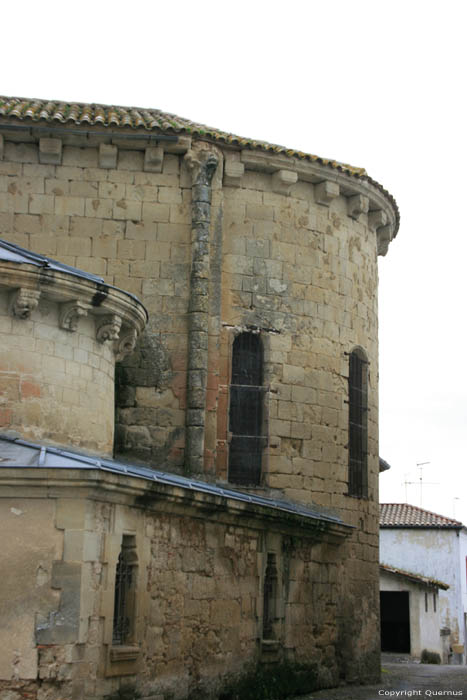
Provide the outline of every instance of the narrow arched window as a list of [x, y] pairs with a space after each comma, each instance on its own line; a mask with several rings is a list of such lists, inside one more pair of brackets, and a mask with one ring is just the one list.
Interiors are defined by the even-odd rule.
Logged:
[[367, 428], [368, 416], [368, 363], [363, 352], [359, 348], [350, 353], [349, 360], [349, 469], [348, 495], [365, 498], [368, 494], [368, 472], [367, 468], [368, 440], [368, 432]]
[[112, 640], [113, 645], [125, 645], [132, 641], [134, 633], [135, 609], [135, 590], [137, 566], [136, 545], [134, 536], [128, 535], [123, 535], [121, 549], [116, 567], [114, 607], [113, 629]]
[[265, 440], [263, 433], [263, 398], [264, 394], [263, 379], [263, 350], [261, 338], [258, 333], [245, 332], [236, 337], [233, 344], [232, 357], [232, 373], [230, 389], [229, 428], [231, 435], [229, 450], [229, 482], [244, 485], [259, 485], [261, 480], [261, 465], [262, 453]]
[[267, 564], [264, 577], [263, 592], [263, 639], [268, 640], [274, 639], [275, 635], [274, 630], [274, 624], [276, 620], [277, 614], [276, 608], [277, 604], [277, 579], [276, 556], [272, 553], [268, 553], [267, 558]]

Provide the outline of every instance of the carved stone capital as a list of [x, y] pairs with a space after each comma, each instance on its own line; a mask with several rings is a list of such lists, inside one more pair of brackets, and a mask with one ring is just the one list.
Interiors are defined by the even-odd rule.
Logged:
[[362, 214], [366, 214], [369, 209], [369, 198], [361, 194], [357, 194], [352, 196], [348, 197], [347, 202], [347, 212], [349, 217], [356, 220]]
[[340, 188], [338, 184], [330, 180], [326, 180], [314, 186], [316, 187], [314, 188], [315, 196], [315, 200], [317, 203], [325, 206], [329, 206], [332, 200], [339, 196]]
[[191, 174], [193, 185], [210, 187], [216, 169], [219, 162], [219, 156], [211, 149], [208, 150], [204, 148], [198, 147], [189, 150], [185, 156], [185, 161], [188, 169]]
[[119, 337], [122, 321], [121, 317], [116, 314], [112, 314], [96, 318], [96, 338], [98, 342], [103, 343], [109, 341], [116, 341]]
[[75, 301], [61, 304], [60, 309], [60, 327], [71, 332], [75, 332], [78, 327], [79, 318], [86, 316], [90, 307], [86, 304], [78, 300]]
[[10, 303], [10, 314], [15, 317], [23, 320], [28, 319], [33, 311], [37, 308], [39, 301], [41, 292], [39, 291], [26, 288], [20, 288], [12, 293]]
[[124, 357], [130, 354], [134, 351], [136, 344], [138, 334], [136, 328], [131, 328], [122, 333], [118, 340], [115, 341], [114, 346], [115, 357], [116, 361], [122, 361]]
[[298, 178], [297, 172], [289, 170], [282, 169], [272, 174], [272, 188], [273, 192], [280, 194], [287, 195], [287, 197], [290, 193], [290, 188], [297, 182]]

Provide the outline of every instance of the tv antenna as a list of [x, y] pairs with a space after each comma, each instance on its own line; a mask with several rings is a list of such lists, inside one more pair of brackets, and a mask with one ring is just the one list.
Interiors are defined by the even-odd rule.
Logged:
[[414, 482], [408, 481], [404, 481], [406, 502], [407, 502], [407, 485], [419, 485], [420, 491], [420, 507], [422, 507], [423, 497], [423, 486], [430, 485], [438, 485], [440, 482], [423, 482], [423, 467], [431, 463], [429, 460], [425, 462], [417, 463], [416, 466], [419, 470], [419, 476], [418, 481]]

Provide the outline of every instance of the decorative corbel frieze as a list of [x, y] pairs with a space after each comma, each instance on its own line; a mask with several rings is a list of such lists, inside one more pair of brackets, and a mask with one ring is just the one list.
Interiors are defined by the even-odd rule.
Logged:
[[65, 330], [72, 332], [76, 332], [78, 325], [79, 319], [87, 315], [89, 307], [90, 306], [78, 300], [61, 304], [60, 309], [60, 327]]
[[163, 169], [164, 153], [164, 148], [161, 146], [154, 146], [145, 148], [144, 164], [143, 168], [145, 172], [161, 173]]
[[378, 255], [385, 256], [388, 250], [389, 244], [392, 239], [392, 234], [393, 228], [389, 225], [388, 225], [377, 228], [377, 251]]
[[368, 225], [370, 229], [376, 232], [378, 228], [387, 225], [387, 214], [381, 209], [378, 210], [370, 211], [368, 215]]
[[109, 314], [109, 315], [96, 318], [96, 338], [99, 343], [103, 343], [109, 341], [116, 341], [119, 337], [122, 321], [121, 317], [116, 314]]
[[136, 328], [131, 328], [122, 333], [118, 340], [114, 341], [114, 348], [115, 358], [118, 362], [122, 361], [125, 357], [133, 352], [135, 348], [138, 335]]
[[4, 139], [3, 135], [0, 134], [0, 160], [3, 160], [4, 154]]
[[224, 167], [224, 173], [223, 182], [224, 186], [233, 187], [239, 187], [241, 184], [241, 180], [244, 174], [245, 168], [244, 164], [238, 160], [226, 159]]
[[289, 196], [292, 185], [296, 184], [298, 177], [297, 172], [289, 170], [282, 169], [272, 174], [272, 188], [273, 192], [284, 195]]
[[362, 214], [368, 213], [369, 207], [369, 198], [365, 196], [360, 194], [356, 194], [347, 198], [347, 212], [349, 217], [356, 220]]
[[23, 320], [28, 319], [33, 311], [37, 308], [40, 297], [40, 291], [24, 288], [20, 288], [12, 293], [10, 303], [10, 314], [15, 317]]
[[340, 188], [338, 184], [332, 181], [326, 180], [314, 186], [315, 199], [316, 203], [326, 206], [329, 206], [332, 200], [339, 196]]
[[106, 169], [115, 169], [117, 166], [118, 151], [118, 147], [114, 145], [100, 143], [99, 148], [99, 167]]
[[60, 165], [62, 160], [62, 139], [43, 137], [39, 139], [39, 162], [42, 164], [47, 164]]

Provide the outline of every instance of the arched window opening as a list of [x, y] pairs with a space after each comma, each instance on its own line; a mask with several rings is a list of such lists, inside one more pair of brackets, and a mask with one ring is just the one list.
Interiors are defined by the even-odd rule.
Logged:
[[229, 430], [232, 435], [229, 448], [229, 481], [236, 484], [247, 485], [259, 485], [261, 480], [261, 467], [262, 453], [266, 439], [263, 433], [263, 401], [264, 397], [263, 376], [263, 350], [261, 338], [258, 333], [245, 332], [236, 337], [233, 344], [232, 357], [232, 375], [230, 389]]
[[135, 537], [130, 535], [123, 535], [122, 541], [122, 545], [116, 568], [115, 587], [114, 610], [112, 642], [113, 645], [125, 645], [132, 641], [134, 633], [135, 607], [135, 594], [137, 559]]
[[263, 640], [271, 640], [275, 638], [274, 630], [274, 626], [277, 616], [276, 608], [277, 604], [277, 578], [276, 558], [274, 553], [268, 553], [267, 558], [267, 564], [264, 578], [263, 597]]
[[368, 438], [367, 424], [368, 420], [368, 364], [362, 351], [354, 350], [349, 357], [349, 472], [348, 495], [365, 498], [368, 494], [368, 472], [367, 468]]

